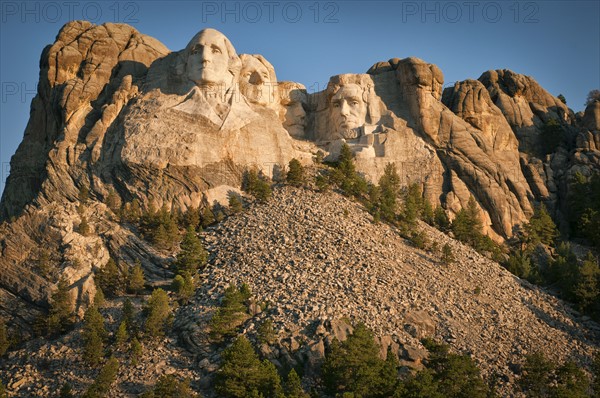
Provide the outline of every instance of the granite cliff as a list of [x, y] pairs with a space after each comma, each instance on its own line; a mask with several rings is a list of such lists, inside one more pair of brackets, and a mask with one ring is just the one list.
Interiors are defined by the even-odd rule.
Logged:
[[[506, 70], [486, 71], [478, 80], [466, 80], [445, 88], [441, 69], [418, 58], [392, 59], [374, 64], [365, 74], [333, 75], [325, 91], [308, 94], [300, 83], [277, 81], [275, 68], [261, 55], [237, 54], [234, 45], [221, 33], [208, 28], [196, 34], [182, 51], [170, 51], [164, 45], [126, 25], [114, 24], [94, 25], [83, 20], [65, 24], [53, 44], [46, 47], [41, 56], [38, 92], [31, 105], [30, 118], [22, 142], [11, 160], [11, 170], [0, 205], [0, 313], [16, 328], [27, 329], [46, 308], [59, 276], [66, 277], [79, 315], [86, 309], [95, 294], [94, 275], [113, 257], [125, 268], [139, 259], [150, 282], [170, 276], [170, 259], [147, 244], [135, 230], [119, 223], [105, 203], [110, 195], [120, 204], [138, 201], [142, 206], [183, 210], [225, 201], [229, 192], [239, 192], [244, 171], [253, 168], [276, 180], [293, 157], [308, 166], [320, 150], [328, 160], [335, 160], [343, 143], [353, 150], [358, 171], [375, 183], [388, 163], [396, 163], [403, 186], [416, 182], [433, 205], [440, 205], [451, 218], [474, 197], [487, 235], [500, 242], [512, 236], [514, 229], [528, 220], [536, 203], [546, 203], [556, 220], [566, 229], [568, 182], [576, 171], [588, 175], [600, 168], [600, 102], [594, 102], [578, 115], [528, 77]], [[552, 120], [565, 134], [550, 152], [544, 148], [543, 127]], [[40, 274], [41, 248], [52, 254], [50, 260], [57, 265], [54, 274]], [[223, 277], [220, 270], [210, 276], [217, 284], [238, 278], [233, 274]], [[89, 190], [89, 204], [78, 208], [80, 190]], [[513, 289], [527, 290], [502, 273], [499, 278]], [[91, 230], [85, 237], [76, 228], [85, 217]], [[181, 322], [189, 341], [194, 333]], [[457, 348], [471, 349], [470, 343], [459, 342]], [[500, 273], [498, 264], [485, 264]], [[546, 300], [545, 295], [536, 293], [536, 300]], [[437, 273], [430, 278], [447, 278]], [[258, 288], [259, 294], [271, 294]]]

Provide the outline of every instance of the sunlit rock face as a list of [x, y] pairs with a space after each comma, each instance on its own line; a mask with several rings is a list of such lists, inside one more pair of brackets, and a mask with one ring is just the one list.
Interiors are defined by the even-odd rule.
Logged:
[[[301, 83], [277, 82], [276, 67], [261, 55], [238, 54], [233, 43], [222, 33], [210, 28], [199, 31], [182, 50], [171, 51], [159, 42], [124, 24], [95, 25], [81, 20], [67, 23], [41, 57], [38, 93], [32, 101], [30, 117], [22, 142], [11, 161], [11, 171], [0, 204], [0, 218], [8, 221], [0, 232], [0, 284], [7, 293], [0, 308], [43, 305], [52, 290], [53, 283], [39, 276], [28, 266], [42, 241], [56, 235], [65, 246], [72, 242], [73, 259], [64, 260], [63, 268], [72, 267], [71, 261], [91, 247], [96, 251], [94, 268], [102, 267], [107, 253], [131, 253], [127, 246], [139, 243], [122, 229], [112, 238], [73, 240], [70, 224], [80, 222], [80, 216], [69, 213], [81, 187], [89, 188], [96, 215], [105, 210], [100, 205], [113, 191], [122, 204], [137, 199], [140, 205], [181, 209], [226, 201], [227, 195], [240, 189], [243, 172], [252, 167], [271, 177], [280, 177], [293, 157], [309, 166], [316, 151], [323, 151], [327, 160], [335, 160], [344, 143], [353, 151], [358, 172], [376, 184], [389, 163], [395, 163], [403, 186], [416, 182], [429, 200], [453, 217], [473, 197], [477, 202], [486, 233], [498, 241], [506, 238], [532, 214], [532, 203], [544, 201], [559, 215], [566, 182], [577, 171], [587, 175], [600, 168], [599, 103], [592, 103], [579, 119], [559, 100], [545, 91], [531, 78], [507, 70], [487, 71], [477, 80], [467, 80], [444, 87], [444, 76], [438, 67], [414, 57], [375, 63], [365, 74], [332, 75], [325, 90], [309, 94]], [[545, 158], [538, 157], [542, 125], [554, 118], [567, 132], [567, 144]], [[89, 268], [68, 271], [79, 305], [84, 306], [92, 293]], [[27, 231], [48, 231], [47, 235], [30, 238]], [[152, 271], [151, 261], [144, 268]]]

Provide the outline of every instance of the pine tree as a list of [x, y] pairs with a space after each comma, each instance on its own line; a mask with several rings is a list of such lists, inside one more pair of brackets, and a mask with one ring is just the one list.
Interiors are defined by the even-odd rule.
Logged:
[[94, 305], [98, 308], [103, 308], [105, 304], [105, 296], [103, 290], [98, 286], [96, 286], [96, 292], [94, 296], [93, 305]]
[[323, 378], [327, 390], [331, 395], [347, 393], [353, 393], [357, 396], [380, 397], [386, 396], [390, 392], [381, 390], [389, 381], [383, 379], [383, 374], [390, 373], [388, 368], [384, 373], [385, 362], [379, 358], [379, 348], [375, 345], [373, 333], [362, 323], [356, 326], [352, 334], [348, 336], [347, 340], [341, 343], [336, 340], [331, 344], [329, 352], [326, 356], [323, 366]]
[[215, 216], [210, 206], [206, 206], [203, 210], [201, 220], [202, 218], [201, 224], [203, 228], [205, 228], [215, 223], [216, 221]]
[[438, 384], [438, 390], [443, 392], [443, 396], [451, 398], [471, 397], [474, 398], [487, 398], [489, 390], [482, 378], [479, 370], [474, 362], [469, 356], [449, 353], [449, 346], [436, 343], [432, 339], [427, 339], [422, 342], [429, 352], [428, 364], [428, 368], [434, 372], [434, 378]]
[[404, 196], [403, 216], [404, 220], [410, 225], [415, 224], [416, 220], [421, 218], [423, 210], [423, 204], [422, 191], [420, 185], [417, 183], [411, 183], [408, 187]]
[[114, 190], [114, 189], [110, 188], [107, 196], [106, 199], [105, 203], [109, 209], [110, 209], [115, 213], [119, 212], [120, 204], [120, 199], [119, 197]]
[[5, 386], [4, 385], [1, 379], [0, 381], [0, 398], [6, 398], [8, 397]]
[[264, 179], [259, 179], [255, 188], [253, 194], [258, 201], [263, 203], [268, 201], [271, 197], [272, 193], [272, 190], [269, 182]]
[[450, 227], [450, 222], [446, 213], [442, 207], [438, 206], [434, 209], [434, 225], [440, 230], [444, 232], [448, 231]]
[[131, 332], [135, 323], [134, 315], [134, 308], [132, 302], [128, 299], [130, 298], [126, 298], [122, 306], [122, 322], [125, 322], [127, 326], [129, 331]]
[[288, 171], [286, 177], [287, 183], [293, 186], [298, 187], [302, 186], [304, 182], [304, 175], [305, 173], [304, 168], [300, 162], [294, 158], [290, 160], [288, 167]]
[[110, 297], [116, 296], [122, 293], [124, 287], [121, 273], [115, 261], [111, 258], [109, 258], [108, 262], [101, 268], [96, 271], [95, 279], [96, 283], [102, 290], [106, 294]]
[[556, 370], [556, 381], [552, 387], [552, 397], [585, 398], [589, 397], [588, 391], [590, 383], [584, 371], [578, 367], [573, 361], [567, 361]]
[[590, 309], [594, 303], [596, 303], [600, 294], [600, 267], [598, 266], [598, 262], [591, 252], [589, 252], [582, 264], [578, 269], [575, 285], [573, 289], [575, 299], [579, 304], [580, 309], [583, 311]]
[[2, 357], [6, 352], [10, 345], [8, 334], [4, 320], [0, 317], [0, 357]]
[[235, 213], [239, 213], [243, 211], [243, 204], [241, 199], [239, 195], [235, 193], [230, 193], [228, 196], [228, 205], [231, 212], [235, 214]]
[[143, 346], [135, 336], [131, 341], [130, 352], [131, 361], [133, 366], [136, 366], [143, 353]]
[[50, 256], [49, 251], [41, 248], [38, 256], [37, 269], [40, 275], [45, 278], [49, 276], [52, 268]]
[[442, 248], [442, 252], [441, 259], [442, 263], [448, 265], [454, 262], [455, 258], [451, 246], [447, 243], [446, 242]]
[[559, 94], [557, 97], [559, 100], [565, 104], [567, 104], [566, 98], [565, 98], [563, 94]]
[[81, 220], [78, 228], [78, 232], [83, 236], [88, 236], [90, 233], [90, 229], [91, 229], [86, 217], [82, 215]]
[[95, 365], [99, 364], [104, 355], [104, 342], [106, 339], [108, 334], [104, 325], [104, 319], [95, 306], [91, 306], [86, 312], [84, 319], [83, 335], [84, 343], [84, 351], [83, 356], [87, 363], [91, 365]]
[[398, 382], [398, 370], [400, 366], [399, 360], [396, 355], [392, 350], [391, 344], [387, 350], [386, 358], [382, 367], [380, 377], [381, 381], [378, 390], [381, 395], [387, 396], [392, 396], [397, 386]]
[[397, 199], [400, 188], [400, 179], [397, 173], [396, 167], [394, 163], [390, 163], [385, 166], [384, 173], [379, 181], [380, 197], [380, 212], [381, 218], [389, 222], [395, 221], [397, 210]]
[[287, 379], [285, 385], [285, 390], [286, 398], [308, 398], [311, 396], [306, 393], [302, 387], [300, 378], [293, 368], [288, 374]]
[[553, 371], [553, 365], [539, 351], [526, 356], [522, 375], [518, 381], [518, 384], [522, 391], [526, 393], [528, 397], [541, 397], [548, 396], [551, 372]]
[[93, 383], [84, 394], [82, 398], [97, 398], [106, 397], [110, 390], [111, 385], [115, 382], [118, 373], [119, 367], [119, 363], [117, 359], [113, 357], [107, 361], [100, 371], [96, 379]]
[[183, 302], [183, 303], [187, 303], [193, 295], [195, 291], [195, 283], [193, 278], [188, 271], [184, 271], [184, 272], [175, 276], [171, 285], [172, 289], [176, 294], [179, 300]]
[[600, 398], [600, 353], [598, 350], [594, 356], [591, 368], [592, 374], [592, 388], [594, 392], [593, 398]]
[[210, 322], [211, 336], [215, 341], [220, 341], [225, 337], [232, 337], [236, 335], [236, 329], [247, 316], [247, 309], [245, 302], [249, 296], [246, 288], [243, 292], [234, 285], [230, 285], [226, 290], [220, 306], [215, 313]]
[[131, 291], [137, 295], [141, 291], [143, 290], [145, 283], [145, 277], [141, 263], [138, 259], [130, 275], [129, 280], [128, 286], [130, 291]]
[[120, 348], [123, 347], [129, 338], [129, 335], [127, 329], [127, 323], [123, 320], [119, 325], [119, 326], [115, 335], [115, 342], [116, 346]]
[[189, 379], [181, 380], [176, 377], [177, 376], [170, 374], [172, 375], [164, 375], [160, 377], [152, 390], [141, 395], [140, 398], [171, 398], [169, 397], [178, 398], [195, 398], [199, 396], [191, 390]]
[[135, 222], [139, 222], [143, 214], [139, 200], [136, 198], [129, 203], [125, 206], [124, 211], [126, 220], [133, 223]]
[[257, 337], [259, 342], [263, 344], [272, 344], [275, 339], [275, 333], [272, 320], [268, 318], [262, 322], [258, 328], [257, 333]]
[[282, 392], [279, 377], [276, 370], [272, 364], [268, 361], [261, 362], [255, 352], [249, 341], [243, 336], [236, 339], [231, 346], [226, 349], [222, 355], [222, 364], [216, 375], [215, 386], [215, 390], [220, 397], [229, 398], [244, 398], [252, 396], [253, 391], [266, 397], [274, 397], [279, 396]]
[[466, 243], [476, 248], [481, 240], [483, 225], [479, 215], [477, 204], [474, 198], [471, 196], [467, 204], [466, 208], [463, 208], [457, 213], [455, 218], [452, 223], [451, 228], [456, 238], [462, 242]]
[[87, 364], [91, 366], [95, 366], [99, 364], [104, 356], [104, 344], [101, 338], [95, 330], [84, 331], [84, 338], [83, 357]]
[[89, 190], [87, 186], [81, 186], [78, 193], [78, 199], [82, 205], [87, 205], [87, 204], [89, 200]]
[[67, 382], [68, 383], [64, 383], [59, 392], [59, 398], [74, 398], [71, 385]]
[[180, 245], [181, 249], [177, 256], [176, 264], [178, 273], [188, 272], [190, 275], [195, 274], [197, 270], [205, 265], [208, 258], [208, 254], [205, 249], [201, 241], [197, 236], [195, 231], [190, 227], [187, 231]]
[[201, 220], [200, 213], [199, 209], [195, 207], [189, 207], [184, 214], [182, 218], [183, 222], [183, 226], [187, 229], [191, 227], [195, 230], [197, 230]]
[[528, 247], [532, 248], [540, 243], [553, 247], [556, 239], [559, 235], [555, 224], [549, 214], [545, 206], [542, 204], [534, 209], [534, 214], [529, 221], [524, 227], [525, 236], [525, 240]]
[[166, 328], [170, 320], [171, 310], [167, 293], [159, 288], [154, 290], [147, 304], [146, 309], [147, 316], [145, 326], [146, 333], [151, 337], [159, 337], [163, 336]]
[[69, 293], [69, 285], [65, 278], [61, 278], [57, 284], [57, 288], [51, 297], [50, 304], [50, 308], [47, 322], [48, 334], [57, 334], [65, 332], [74, 322], [74, 316], [71, 297]]
[[515, 275], [523, 279], [532, 280], [537, 280], [537, 273], [532, 266], [530, 257], [525, 251], [517, 250], [512, 253], [506, 261], [505, 265], [506, 269]]

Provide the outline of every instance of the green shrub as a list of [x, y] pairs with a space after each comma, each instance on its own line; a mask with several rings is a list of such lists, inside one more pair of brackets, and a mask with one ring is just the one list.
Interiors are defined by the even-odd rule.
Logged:
[[146, 305], [145, 311], [147, 315], [145, 325], [145, 330], [149, 337], [161, 337], [164, 335], [166, 328], [170, 325], [171, 319], [171, 310], [167, 293], [162, 289], [159, 288], [154, 290]]
[[560, 144], [564, 142], [566, 135], [564, 129], [558, 121], [554, 119], [550, 119], [542, 126], [540, 138], [543, 152], [542, 155], [547, 155], [556, 151]]
[[210, 322], [211, 336], [215, 341], [220, 342], [225, 338], [235, 336], [237, 328], [248, 316], [246, 302], [249, 296], [247, 285], [243, 284], [239, 290], [235, 285], [230, 285], [226, 290], [220, 306], [215, 313]]
[[152, 390], [146, 392], [139, 396], [142, 398], [193, 398], [200, 397], [190, 388], [190, 382], [188, 379], [182, 380], [172, 374], [161, 376]]
[[0, 357], [1, 357], [5, 354], [8, 349], [10, 345], [10, 342], [7, 329], [5, 324], [4, 319], [0, 318]]
[[228, 196], [228, 205], [231, 212], [235, 214], [235, 213], [239, 213], [243, 211], [243, 203], [239, 195], [235, 193], [230, 193]]
[[96, 379], [93, 383], [84, 394], [82, 398], [98, 398], [107, 397], [111, 386], [114, 382], [118, 373], [119, 367], [119, 361], [114, 357], [108, 360], [108, 361], [100, 371]]
[[249, 341], [243, 336], [236, 339], [231, 346], [226, 349], [222, 355], [222, 364], [216, 374], [215, 383], [215, 390], [220, 397], [229, 398], [244, 398], [253, 396], [276, 397], [281, 396], [282, 392], [281, 384], [279, 376], [274, 366], [268, 360], [260, 361]]
[[128, 284], [128, 289], [132, 292], [137, 295], [144, 289], [145, 281], [145, 277], [143, 269], [141, 264], [138, 259], [129, 277]]
[[286, 175], [286, 179], [287, 183], [293, 186], [298, 187], [303, 186], [305, 179], [305, 171], [303, 165], [296, 159], [294, 158], [290, 160], [288, 166], [288, 170]]
[[72, 326], [75, 320], [73, 310], [73, 305], [69, 291], [69, 285], [65, 278], [61, 278], [58, 283], [55, 292], [51, 295], [50, 308], [46, 324], [47, 326], [47, 333], [51, 335], [63, 333]]
[[447, 243], [446, 242], [442, 248], [442, 250], [441, 259], [442, 263], [448, 265], [454, 262], [455, 258], [451, 246]]
[[389, 380], [390, 375], [396, 369], [389, 369], [397, 365], [392, 364], [392, 357], [388, 363], [379, 358], [379, 349], [375, 343], [373, 334], [363, 323], [356, 325], [352, 334], [343, 342], [333, 341], [326, 356], [322, 371], [326, 391], [331, 395], [352, 393], [356, 396], [367, 397], [387, 397], [391, 396], [396, 386], [396, 379]]
[[182, 274], [186, 272], [191, 275], [195, 274], [198, 269], [204, 267], [208, 259], [208, 254], [201, 241], [192, 227], [189, 227], [181, 243], [181, 249], [177, 256], [176, 265], [177, 269], [177, 273]]

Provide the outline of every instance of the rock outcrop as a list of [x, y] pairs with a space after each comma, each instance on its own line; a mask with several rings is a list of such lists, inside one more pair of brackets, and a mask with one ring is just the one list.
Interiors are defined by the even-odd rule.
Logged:
[[[136, 199], [144, 207], [156, 206], [183, 210], [225, 200], [228, 193], [238, 192], [244, 171], [253, 167], [268, 176], [278, 177], [293, 157], [308, 165], [319, 149], [332, 161], [345, 142], [355, 153], [357, 169], [375, 183], [388, 163], [395, 163], [403, 185], [419, 183], [425, 196], [453, 217], [474, 196], [487, 234], [499, 241], [511, 236], [515, 227], [530, 218], [534, 202], [548, 202], [557, 217], [566, 214], [567, 181], [577, 170], [589, 174], [600, 168], [598, 145], [598, 102], [589, 106], [579, 127], [572, 111], [540, 87], [532, 78], [507, 71], [488, 71], [477, 80], [461, 81], [443, 91], [444, 76], [439, 68], [417, 58], [393, 59], [373, 65], [366, 74], [334, 75], [324, 91], [308, 95], [302, 85], [286, 81], [277, 86], [275, 68], [262, 55], [238, 55], [233, 44], [220, 32], [206, 28], [193, 37], [184, 49], [172, 52], [159, 42], [123, 24], [94, 25], [83, 20], [66, 23], [55, 40], [41, 55], [38, 94], [32, 101], [30, 118], [22, 143], [11, 161], [11, 171], [0, 204], [0, 271], [0, 310], [14, 319], [14, 308], [28, 309], [19, 323], [26, 326], [44, 309], [59, 276], [67, 276], [79, 312], [93, 297], [93, 275], [111, 256], [122, 259], [123, 268], [140, 258], [148, 275], [158, 276], [166, 272], [169, 259], [154, 252], [131, 229], [120, 226], [103, 203], [112, 191], [122, 204]], [[543, 124], [557, 119], [568, 137], [556, 151], [544, 157], [539, 154], [539, 138]], [[89, 188], [90, 204], [83, 210], [93, 227], [90, 236], [79, 235], [78, 191]], [[55, 274], [49, 275], [39, 270], [40, 246], [54, 253]]]
[[[210, 387], [224, 347], [210, 343], [208, 324], [229, 285], [247, 283], [252, 291], [253, 312], [239, 329], [252, 341], [256, 341], [258, 328], [267, 319], [272, 319], [275, 339], [269, 344], [257, 344], [261, 354], [286, 371], [292, 366], [302, 366], [305, 386], [313, 386], [315, 370], [322, 364], [327, 347], [334, 337], [343, 341], [352, 330], [352, 322], [362, 321], [374, 330], [383, 358], [388, 348], [400, 358], [402, 366], [418, 370], [427, 354], [419, 339], [431, 336], [448, 344], [456, 351], [469, 354], [482, 369], [484, 376], [496, 374], [500, 396], [515, 396], [515, 381], [525, 354], [540, 351], [555, 362], [571, 359], [583, 365], [599, 347], [600, 326], [543, 290], [520, 279], [468, 247], [425, 225], [420, 225], [438, 248], [424, 251], [413, 248], [391, 226], [374, 223], [370, 215], [358, 204], [334, 192], [321, 193], [306, 189], [278, 188], [270, 203], [253, 205], [243, 213], [231, 217], [201, 234], [211, 254], [208, 267], [200, 273], [202, 285], [189, 305], [180, 306], [176, 313], [173, 328], [165, 339], [144, 346], [144, 355], [136, 366], [124, 366], [109, 396], [122, 397], [138, 394], [153, 384], [160, 375], [172, 373], [191, 378], [193, 387], [208, 397], [215, 396]], [[38, 338], [0, 363], [0, 376], [17, 396], [47, 397], [68, 381], [77, 394], [89, 386], [95, 374], [82, 366], [81, 333], [75, 331], [60, 339], [48, 343]], [[120, 298], [103, 309], [109, 330], [115, 331], [120, 321]], [[449, 244], [457, 260], [449, 265], [441, 263], [439, 246]], [[116, 351], [126, 365], [129, 354]]]

